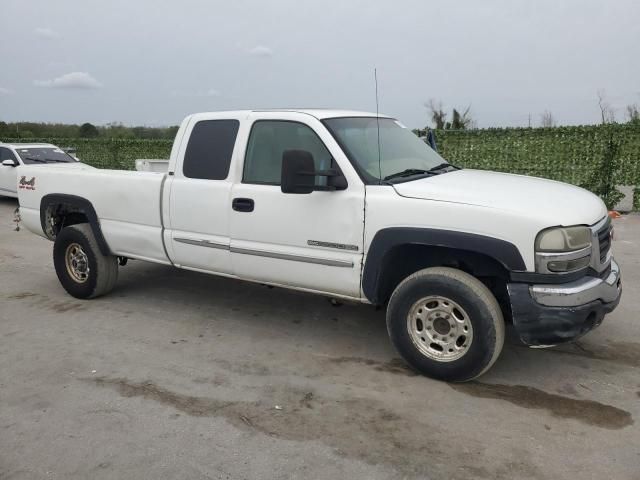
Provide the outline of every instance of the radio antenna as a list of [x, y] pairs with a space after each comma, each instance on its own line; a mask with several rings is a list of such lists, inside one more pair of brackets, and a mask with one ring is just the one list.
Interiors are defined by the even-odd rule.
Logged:
[[379, 122], [379, 106], [378, 89], [377, 72], [377, 68], [374, 68], [375, 93], [376, 101], [376, 114], [377, 136], [378, 155], [379, 173], [379, 184], [383, 183], [382, 182], [381, 159], [380, 129]]

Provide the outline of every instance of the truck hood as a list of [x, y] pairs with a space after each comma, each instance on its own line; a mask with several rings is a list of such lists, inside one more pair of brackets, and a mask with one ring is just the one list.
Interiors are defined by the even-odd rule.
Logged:
[[555, 181], [534, 177], [468, 169], [464, 169], [421, 179], [392, 185], [397, 193], [403, 197], [466, 204], [510, 211], [522, 216], [544, 219], [550, 225], [592, 225], [606, 215], [607, 210], [600, 198], [588, 191], [579, 187]]
[[48, 168], [69, 168], [85, 170], [92, 169], [96, 169], [93, 166], [79, 162], [70, 162], [64, 163], [31, 164], [28, 166], [40, 166]]

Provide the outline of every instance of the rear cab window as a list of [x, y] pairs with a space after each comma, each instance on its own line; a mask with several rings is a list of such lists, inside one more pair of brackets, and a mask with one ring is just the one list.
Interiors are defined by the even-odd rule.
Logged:
[[228, 177], [232, 155], [239, 127], [239, 120], [232, 120], [222, 119], [220, 120], [202, 120], [197, 122], [192, 129], [185, 152], [183, 164], [183, 175], [187, 178], [213, 180], [223, 180]]

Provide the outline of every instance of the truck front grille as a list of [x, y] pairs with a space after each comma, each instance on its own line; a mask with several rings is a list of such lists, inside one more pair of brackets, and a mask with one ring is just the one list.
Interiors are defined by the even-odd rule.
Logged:
[[604, 226], [597, 232], [599, 246], [600, 262], [602, 264], [604, 264], [608, 253], [611, 247], [611, 232], [612, 226], [611, 221], [612, 220], [608, 219]]

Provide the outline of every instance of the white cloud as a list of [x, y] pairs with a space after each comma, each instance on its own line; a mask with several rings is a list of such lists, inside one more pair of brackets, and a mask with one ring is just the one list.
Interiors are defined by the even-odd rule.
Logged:
[[55, 39], [60, 37], [59, 33], [49, 28], [45, 27], [37, 27], [34, 31], [35, 35], [39, 37], [45, 39]]
[[13, 91], [9, 89], [2, 87], [0, 87], [0, 95], [9, 95], [13, 94]]
[[103, 86], [101, 83], [89, 74], [85, 72], [72, 72], [50, 80], [38, 80], [34, 81], [34, 85], [40, 87], [58, 88], [81, 89], [88, 89], [99, 88]]
[[248, 50], [248, 53], [253, 56], [260, 57], [269, 57], [273, 56], [273, 51], [270, 47], [263, 45], [258, 45]]

